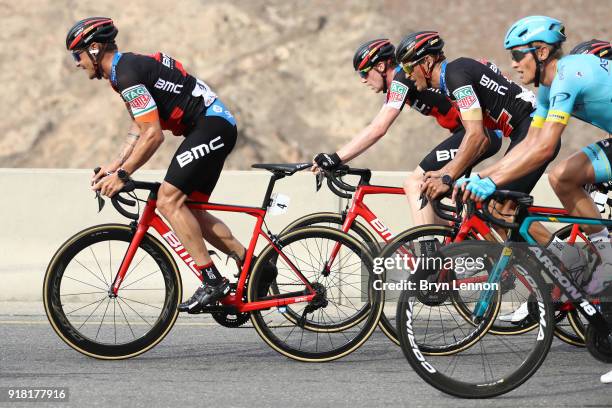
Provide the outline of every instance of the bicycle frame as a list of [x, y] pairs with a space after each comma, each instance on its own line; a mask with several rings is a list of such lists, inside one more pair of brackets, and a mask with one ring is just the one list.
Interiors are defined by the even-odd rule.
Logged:
[[[582, 315], [602, 333], [609, 335], [612, 333], [612, 329], [597, 308], [596, 303], [588, 300], [587, 296], [580, 286], [575, 283], [572, 277], [558, 268], [543, 250], [532, 251], [543, 267], [545, 275], [555, 284], [555, 289], [567, 297], [571, 305], [580, 311]], [[534, 222], [549, 222], [573, 224], [572, 234], [584, 236], [579, 230], [579, 225], [598, 225], [612, 227], [612, 221], [598, 218], [585, 218], [569, 216], [565, 210], [547, 207], [527, 207], [525, 213], [517, 216], [520, 226], [517, 233], [530, 245], [529, 249], [534, 248], [540, 249], [537, 242], [529, 233], [529, 229]], [[508, 240], [505, 245], [496, 267], [504, 268], [508, 262], [513, 252], [511, 244], [517, 241]], [[476, 317], [480, 317], [487, 306], [492, 291], [484, 291], [473, 313]], [[495, 274], [491, 274], [488, 282], [494, 282]]]
[[[263, 232], [262, 227], [266, 212], [265, 208], [229, 205], [200, 202], [187, 202], [187, 206], [191, 209], [241, 213], [255, 217], [256, 222], [245, 257], [245, 261], [242, 267], [237, 286], [236, 293], [227, 296], [220, 302], [225, 306], [234, 307], [237, 312], [246, 312], [288, 305], [294, 303], [311, 301], [316, 293], [308, 281], [297, 268], [275, 244], [274, 239]], [[274, 249], [306, 286], [308, 293], [304, 291], [292, 292], [276, 296], [269, 296], [275, 298], [248, 302], [243, 301], [244, 285], [249, 274], [253, 254], [260, 235], [264, 238]], [[135, 234], [128, 248], [118, 272], [111, 287], [112, 295], [116, 296], [136, 252], [143, 238], [151, 227], [162, 236], [184, 263], [196, 276], [199, 280], [204, 281], [201, 272], [195, 267], [195, 263], [176, 236], [155, 211], [156, 205], [155, 195], [151, 194], [147, 201], [145, 208], [137, 224]]]
[[404, 195], [404, 190], [399, 187], [395, 187], [368, 185], [359, 185], [356, 191], [350, 207], [346, 213], [342, 228], [343, 232], [348, 233], [352, 224], [358, 216], [363, 218], [376, 232], [385, 242], [389, 242], [394, 236], [392, 232], [369, 208], [363, 201], [366, 195], [386, 194], [397, 195]]

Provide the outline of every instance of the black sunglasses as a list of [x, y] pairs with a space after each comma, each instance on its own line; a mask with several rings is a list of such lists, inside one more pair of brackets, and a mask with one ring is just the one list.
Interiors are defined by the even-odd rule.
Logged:
[[527, 54], [528, 53], [537, 49], [537, 47], [528, 47], [530, 48], [521, 49], [511, 50], [511, 56], [512, 60], [516, 62], [520, 62]]
[[72, 51], [71, 54], [76, 63], [81, 61], [81, 59], [80, 55], [85, 51], [83, 50], [75, 50], [77, 51]]

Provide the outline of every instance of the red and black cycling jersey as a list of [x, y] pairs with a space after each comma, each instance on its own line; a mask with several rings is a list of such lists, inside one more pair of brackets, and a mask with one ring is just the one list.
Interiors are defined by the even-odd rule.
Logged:
[[174, 135], [183, 135], [193, 124], [198, 115], [215, 101], [216, 95], [204, 82], [187, 73], [180, 62], [162, 53], [158, 53], [151, 55], [143, 55], [132, 53], [117, 53], [113, 59], [110, 78], [111, 85], [122, 96], [133, 119], [138, 122], [151, 122], [159, 119], [162, 129], [171, 130]]
[[457, 106], [464, 120], [483, 120], [485, 127], [499, 130], [508, 138], [522, 121], [530, 117], [535, 108], [535, 95], [530, 91], [522, 87], [505, 77], [495, 65], [490, 63], [485, 64], [469, 58], [459, 58], [451, 62], [442, 61], [440, 80], [440, 88]]
[[408, 78], [402, 69], [398, 66], [394, 72], [394, 77], [385, 98], [385, 105], [401, 110], [407, 104], [422, 114], [428, 116], [433, 116], [441, 126], [452, 132], [462, 129], [462, 125], [459, 112], [453, 105], [446, 96], [436, 89], [430, 88], [423, 91], [418, 91], [414, 82]]

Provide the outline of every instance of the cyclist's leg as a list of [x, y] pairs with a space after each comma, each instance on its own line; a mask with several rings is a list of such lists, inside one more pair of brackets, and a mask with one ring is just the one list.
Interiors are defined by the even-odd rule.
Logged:
[[[419, 165], [404, 182], [404, 188], [410, 207], [414, 225], [419, 225], [435, 223], [444, 223], [436, 216], [429, 204], [421, 210], [420, 187], [423, 181], [422, 177], [424, 172], [439, 170], [452, 160], [462, 141], [466, 130], [462, 129], [456, 131], [432, 150], [429, 154], [425, 156]], [[499, 149], [501, 145], [501, 139], [492, 132], [487, 130], [490, 142], [487, 151], [473, 164], [476, 164], [489, 157], [493, 156]]]
[[411, 213], [413, 225], [419, 225], [435, 223], [441, 223], [441, 220], [437, 220], [432, 208], [429, 203], [421, 209], [420, 188], [423, 181], [423, 175], [425, 171], [419, 164], [415, 169], [404, 181], [403, 186], [409, 205]]
[[204, 265], [210, 263], [210, 256], [203, 243], [201, 238], [202, 234], [200, 227], [196, 219], [188, 208], [184, 204], [188, 196], [177, 187], [166, 181], [164, 181], [161, 186], [158, 193], [157, 207], [160, 212], [169, 222], [174, 232], [177, 236], [197, 265]]
[[[244, 258], [246, 251], [245, 247], [234, 237], [230, 229], [224, 222], [207, 211], [197, 210], [192, 210], [200, 226], [203, 238], [212, 245], [222, 251], [222, 252], [235, 258], [240, 267]], [[202, 202], [207, 202], [217, 183], [224, 164], [225, 158], [231, 151], [234, 144], [230, 141], [236, 137], [232, 136], [228, 138], [229, 140], [225, 156], [220, 155], [212, 159], [207, 164], [206, 172], [201, 176], [196, 190], [189, 195], [190, 200]]]
[[[175, 157], [172, 161], [158, 195], [158, 207], [163, 216], [168, 220], [176, 234], [201, 270], [204, 281], [207, 285], [200, 287], [190, 299], [179, 306], [180, 311], [198, 312], [200, 307], [215, 301], [229, 292], [229, 283], [221, 275], [212, 261], [202, 238], [202, 230], [197, 219], [185, 203], [189, 195], [197, 192], [208, 196], [213, 190], [225, 159], [234, 146], [236, 139], [236, 127], [223, 118], [208, 116], [200, 116], [194, 127], [177, 150]], [[202, 198], [191, 196], [195, 200]]]
[[[558, 198], [571, 215], [582, 217], [601, 218], [600, 213], [592, 199], [582, 187], [586, 184], [607, 181], [612, 178], [609, 160], [605, 153], [612, 151], [609, 146], [612, 139], [608, 139], [588, 146], [581, 151], [575, 153], [554, 167], [549, 175], [549, 181]], [[583, 230], [588, 233], [596, 233], [602, 230], [601, 226], [594, 226], [582, 225]]]
[[242, 262], [246, 253], [246, 248], [233, 236], [232, 232], [229, 228], [223, 221], [206, 211], [194, 211], [194, 214], [200, 225], [203, 238], [226, 255], [237, 256], [240, 261]]
[[[610, 159], [612, 155], [612, 137], [587, 146], [580, 152], [576, 153], [555, 167], [549, 178], [552, 187], [566, 209], [573, 215], [582, 217], [601, 218], [600, 213], [592, 199], [583, 189], [583, 184], [598, 183], [612, 180], [612, 170], [610, 166]], [[602, 262], [594, 270], [584, 289], [590, 294], [596, 294], [604, 290], [612, 282], [612, 273], [610, 266], [612, 262], [612, 250], [610, 246], [609, 233], [607, 227], [582, 225], [582, 227], [587, 233], [591, 242], [593, 242]]]

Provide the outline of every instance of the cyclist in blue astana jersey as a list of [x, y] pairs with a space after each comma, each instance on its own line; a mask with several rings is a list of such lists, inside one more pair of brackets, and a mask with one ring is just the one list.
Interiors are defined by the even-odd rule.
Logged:
[[[612, 64], [609, 60], [592, 55], [573, 55], [562, 57], [561, 44], [566, 40], [563, 23], [555, 19], [543, 16], [532, 16], [520, 20], [509, 29], [505, 39], [505, 48], [511, 50], [514, 69], [519, 73], [524, 84], [534, 83], [536, 87], [541, 85], [538, 92], [538, 102], [532, 125], [540, 130], [529, 135], [525, 141], [501, 160], [480, 173], [480, 179], [472, 180], [465, 184], [464, 198], [483, 200], [492, 194], [496, 187], [521, 178], [550, 158], [554, 154], [554, 150], [572, 115], [612, 134]], [[599, 218], [600, 214], [593, 200], [583, 189], [584, 185], [612, 180], [612, 137], [587, 146], [554, 167], [549, 175], [551, 185], [564, 207], [573, 216]], [[598, 251], [601, 260], [584, 289], [590, 294], [602, 293], [612, 283], [612, 252], [607, 228], [583, 226]], [[606, 382], [612, 381], [609, 372], [600, 379]]]

